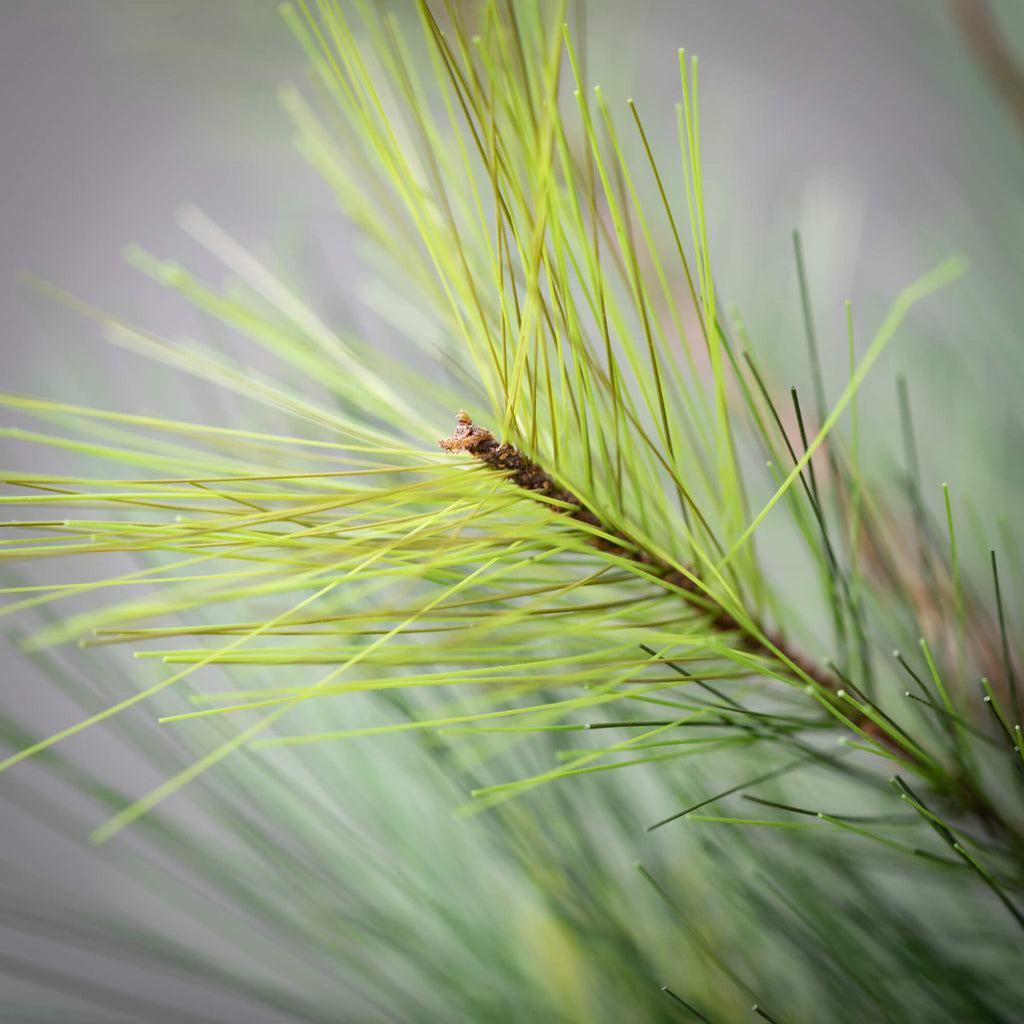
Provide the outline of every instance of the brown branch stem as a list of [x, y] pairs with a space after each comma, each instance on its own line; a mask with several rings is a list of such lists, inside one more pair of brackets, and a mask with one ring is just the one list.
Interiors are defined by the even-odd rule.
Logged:
[[1012, 50], [1004, 38], [990, 5], [984, 0], [948, 0], [951, 12], [981, 69], [997, 92], [1002, 96], [1020, 131], [1024, 136], [1024, 71], [1018, 64]]
[[882, 744], [900, 759], [913, 765], [919, 765], [919, 758], [872, 718], [853, 706], [840, 703], [841, 683], [836, 677], [822, 669], [777, 633], [763, 629], [757, 623], [747, 628], [694, 582], [693, 574], [682, 573], [658, 556], [631, 541], [625, 534], [604, 522], [574, 494], [562, 487], [539, 465], [531, 460], [513, 445], [499, 442], [491, 431], [473, 424], [467, 413], [460, 412], [454, 434], [438, 443], [447, 451], [471, 454], [492, 469], [505, 474], [509, 481], [522, 489], [538, 493], [550, 499], [550, 507], [568, 518], [601, 531], [602, 536], [588, 535], [588, 542], [598, 549], [642, 565], [667, 584], [682, 591], [684, 598], [707, 613], [709, 627], [718, 632], [739, 634], [744, 649], [782, 663], [793, 674], [810, 679], [830, 695], [833, 704], [853, 727]]

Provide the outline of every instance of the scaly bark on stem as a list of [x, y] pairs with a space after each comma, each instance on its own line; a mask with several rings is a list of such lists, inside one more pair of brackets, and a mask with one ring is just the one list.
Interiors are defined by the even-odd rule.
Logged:
[[[532, 461], [513, 445], [499, 442], [491, 431], [473, 424], [468, 414], [460, 411], [454, 435], [439, 442], [446, 451], [469, 453], [494, 470], [506, 474], [509, 481], [523, 489], [539, 493], [553, 500], [550, 507], [569, 518], [599, 530], [607, 536], [588, 536], [588, 542], [597, 548], [645, 566], [661, 579], [683, 591], [685, 598], [700, 606], [709, 616], [708, 624], [714, 631], [740, 634], [746, 650], [783, 662], [779, 654], [834, 697], [843, 688], [838, 679], [820, 668], [776, 633], [758, 628], [757, 634], [746, 628], [687, 576], [656, 555], [631, 542], [623, 533], [605, 523], [574, 494], [558, 485], [540, 465]], [[855, 708], [837, 703], [837, 707], [854, 726], [881, 743], [903, 760], [916, 765], [920, 760], [886, 730]]]

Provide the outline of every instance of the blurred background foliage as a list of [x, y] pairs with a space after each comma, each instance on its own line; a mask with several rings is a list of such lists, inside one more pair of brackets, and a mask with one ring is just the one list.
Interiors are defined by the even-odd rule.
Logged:
[[[131, 793], [151, 789], [193, 756], [178, 733], [154, 726], [155, 715], [187, 707], [183, 693], [98, 727], [0, 779], [4, 843], [3, 962], [11, 979], [0, 998], [5, 1020], [498, 1021], [748, 1020], [755, 1001], [784, 1020], [1012, 1020], [1014, 950], [996, 904], [929, 874], [915, 880], [886, 854], [834, 839], [692, 824], [643, 836], [651, 820], [740, 780], [726, 754], [670, 778], [646, 767], [546, 787], [490, 814], [457, 822], [466, 777], [441, 746], [401, 737], [233, 758], [112, 845], [90, 848], [87, 833]], [[1010, 624], [1020, 622], [1021, 578], [1012, 551], [1024, 480], [1021, 466], [1024, 293], [1024, 136], [947, 5], [916, 0], [724, 0], [713, 3], [586, 4], [587, 70], [614, 106], [633, 96], [649, 124], [674, 125], [678, 46], [700, 55], [705, 200], [717, 285], [754, 335], [773, 390], [810, 389], [791, 233], [801, 230], [827, 388], [834, 401], [847, 377], [844, 299], [852, 298], [857, 322], [876, 325], [897, 289], [951, 251], [967, 254], [972, 272], [914, 317], [861, 392], [863, 464], [903, 525], [910, 515], [898, 498], [906, 471], [894, 379], [905, 374], [914, 415], [923, 499], [939, 522], [943, 479], [965, 521], [963, 566], [985, 587], [988, 547], [999, 546], [1016, 568], [1004, 590]], [[0, 113], [5, 127], [2, 277], [6, 388], [223, 423], [242, 414], [229, 398], [173, 371], [102, 351], [89, 325], [14, 286], [15, 271], [26, 266], [95, 304], [172, 333], [185, 329], [230, 350], [234, 342], [117, 260], [128, 240], [173, 257], [183, 245], [172, 223], [179, 201], [195, 200], [258, 254], [274, 259], [327, 317], [386, 345], [395, 330], [365, 304], [367, 269], [329, 194], [290, 148], [290, 128], [272, 99], [278, 83], [301, 75], [301, 57], [272, 3], [9, 0], [0, 7]], [[26, 654], [5, 650], [5, 745], [15, 749], [158, 678], [155, 667], [107, 650]], [[1009, 0], [988, 5], [1007, 45], [1024, 63], [1024, 8]], [[836, 779], [809, 775], [798, 786], [758, 793], [825, 806]], [[365, 722], [400, 720], [409, 709], [366, 700]], [[673, 131], [651, 140], [664, 165], [675, 167]], [[785, 542], [765, 561], [786, 568]], [[867, 789], [862, 814], [878, 813]]]

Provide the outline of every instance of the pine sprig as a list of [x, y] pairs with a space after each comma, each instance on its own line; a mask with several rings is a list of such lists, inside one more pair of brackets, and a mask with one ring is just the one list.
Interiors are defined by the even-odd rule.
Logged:
[[[914, 997], [873, 993], [851, 944], [875, 933], [908, 979], [917, 970], [944, 996], [957, 989], [939, 924], [915, 947], [875, 874], [923, 871], [957, 916], [984, 890], [1001, 913], [993, 949], [1019, 924], [1024, 861], [1015, 640], [994, 558], [992, 601], [981, 595], [955, 542], [953, 503], [944, 494], [947, 531], [935, 530], [913, 470], [909, 525], [871, 486], [858, 449], [857, 392], [915, 307], [964, 271], [954, 258], [900, 292], [858, 361], [849, 307], [850, 380], [829, 408], [801, 262], [814, 402], [774, 398], [769, 361], [755, 352], [738, 315], [727, 325], [714, 282], [704, 206], [696, 64], [680, 53], [680, 189], [675, 189], [635, 103], [628, 104], [635, 154], [564, 25], [565, 5], [416, 5], [417, 42], [403, 20], [358, 3], [356, 24], [329, 0], [283, 12], [312, 64], [314, 101], [292, 87], [282, 94], [304, 153], [362, 236], [377, 311], [415, 330], [397, 360], [328, 323], [278, 274], [193, 207], [182, 212], [182, 228], [234, 276], [222, 290], [137, 248], [130, 261], [278, 361], [279, 373], [265, 375], [202, 344], [173, 342], [41, 286], [100, 324], [109, 341], [235, 393], [260, 417], [249, 426], [188, 423], [16, 395], [0, 396], [19, 421], [5, 437], [67, 454], [72, 470], [5, 473], [12, 509], [0, 564], [31, 563], [40, 577], [5, 579], [6, 613], [32, 616], [37, 629], [21, 648], [35, 658], [72, 639], [104, 656], [130, 645], [139, 683], [97, 688], [74, 723], [47, 737], [5, 727], [6, 770], [33, 758], [74, 780], [107, 818], [91, 834], [105, 841], [129, 826], [194, 857], [205, 881], [238, 898], [271, 932], [386, 989], [389, 972], [321, 918], [261, 896], [296, 877], [302, 907], [328, 891], [376, 936], [401, 931], [404, 879], [379, 909], [340, 887], [320, 784], [344, 752], [413, 739], [438, 778], [455, 781], [492, 853], [539, 903], [514, 941], [431, 900], [429, 884], [408, 887], [458, 939], [439, 952], [437, 979], [415, 973], [393, 1002], [398, 1020], [421, 1011], [417, 987], [432, 985], [426, 1020], [500, 1019], [525, 970], [535, 984], [517, 1005], [539, 1020], [659, 1020], [670, 1000], [709, 1021], [756, 1000], [780, 1020], [906, 1020]], [[71, 770], [61, 743], [90, 726], [117, 731], [145, 707], [192, 757], [159, 759], [160, 783], [148, 793], [99, 787]], [[237, 829], [253, 884], [169, 827], [164, 801], [180, 791], [217, 794], [217, 779], [230, 779], [230, 797], [210, 805]], [[785, 510], [800, 538], [831, 626], [832, 650], [792, 608], [784, 574], [764, 566], [754, 545]], [[644, 827], [665, 841], [645, 875], [668, 899], [637, 913], [608, 848], [610, 835], [632, 861]], [[499, 956], [507, 989], [450, 1006], [475, 935]], [[793, 964], [813, 964], [806, 1004], [747, 948], [793, 941]], [[979, 969], [971, 984], [980, 1020], [1005, 1020], [1016, 975]], [[515, 959], [524, 934], [573, 967], [551, 995]], [[387, 808], [372, 828], [399, 831], [408, 864], [431, 861], [401, 832], [403, 797], [383, 783], [366, 800]], [[670, 958], [682, 930], [713, 981], [677, 983]], [[239, 810], [266, 787], [294, 845]], [[259, 997], [321, 1020], [324, 1004], [267, 986]], [[438, 853], [446, 893], [459, 891], [465, 871], [446, 843]], [[435, 440], [459, 400], [499, 434], [462, 415], [440, 454]], [[813, 873], [859, 894], [849, 906], [802, 880]], [[97, 567], [83, 579], [43, 574], [72, 556]], [[722, 890], [736, 902], [735, 930], [704, 894]], [[675, 191], [688, 207], [691, 241], [683, 245]], [[698, 886], [688, 875], [690, 853], [703, 857]], [[745, 797], [759, 802], [757, 818], [735, 810]], [[769, 465], [766, 479], [748, 470], [756, 453]], [[848, 452], [841, 435], [847, 410], [854, 419]], [[940, 1011], [923, 996], [919, 1020]]]
[[[633, 542], [621, 532], [605, 524], [573, 494], [558, 485], [545, 470], [508, 443], [499, 444], [491, 432], [473, 424], [468, 414], [460, 411], [456, 433], [439, 443], [442, 448], [450, 452], [466, 451], [494, 471], [506, 475], [509, 481], [522, 490], [537, 492], [552, 509], [595, 531], [587, 541], [598, 549], [638, 564], [651, 572], [661, 584], [674, 590], [707, 612], [706, 626], [718, 633], [743, 633], [741, 645], [751, 652], [781, 661], [781, 671], [794, 670], [796, 675], [817, 685], [825, 693], [841, 697], [845, 691], [839, 679], [823, 671], [779, 637], [754, 624], [748, 630], [704, 592], [700, 582], [689, 570], [676, 568]], [[855, 730], [880, 740], [903, 759], [913, 764], [918, 756], [901, 745], [897, 737], [888, 732], [862, 708], [843, 716]]]
[[[321, 466], [285, 473], [291, 441], [59, 406], [10, 396], [9, 406], [90, 432], [101, 442], [52, 441], [93, 457], [192, 473], [106, 487], [59, 477], [11, 479], [40, 493], [26, 504], [148, 510], [153, 519], [29, 522], [58, 533], [58, 543], [15, 544], [10, 555], [110, 551], [172, 554], [177, 560], [109, 581], [116, 588], [163, 580], [158, 596], [82, 613], [36, 638], [40, 645], [102, 628], [103, 642], [139, 640], [154, 633], [130, 625], [146, 615], [186, 614], [245, 601], [269, 601], [267, 619], [202, 628], [221, 647], [163, 656], [187, 665], [145, 693], [157, 693], [207, 664], [288, 659], [289, 653], [243, 651], [266, 637], [311, 635], [317, 626], [373, 640], [306, 652], [335, 666], [312, 686], [191, 713], [191, 717], [270, 708], [270, 719], [237, 742], [279, 745], [258, 735], [295, 703], [366, 687], [341, 677], [433, 659], [462, 666], [434, 677], [461, 688], [472, 652], [487, 662], [551, 660], [544, 632], [556, 618], [571, 624], [564, 680], [587, 678], [587, 659], [605, 657], [610, 680], [595, 691], [552, 704], [555, 713], [624, 701], [624, 691], [649, 679], [655, 658], [634, 656], [639, 644], [661, 646], [657, 662], [689, 663], [698, 677], [793, 683], [876, 754], [893, 755], [988, 820], [1002, 820], [960, 770], [955, 785], [943, 761], [894, 713], [837, 667], [824, 670], [781, 634], [746, 595], [769, 590], [748, 542], [777, 502], [788, 502], [820, 567], [840, 639], [849, 619], [863, 647], [867, 642], [850, 570], [842, 569], [811, 458], [823, 446], [838, 467], [833, 428], [912, 306], [961, 272], [954, 260], [901, 293], [831, 412], [815, 384], [820, 426], [809, 432], [797, 406], [803, 453], [797, 453], [749, 353], [741, 361], [718, 319], [703, 215], [695, 67], [682, 69], [681, 142], [697, 274], [677, 241], [675, 272], [663, 262], [609, 109], [598, 92], [599, 121], [585, 98], [579, 61], [557, 18], [517, 21], [484, 4], [477, 40], [458, 16], [446, 35], [426, 3], [417, 8], [449, 125], [435, 123], [398, 22], [366, 13], [365, 29], [375, 41], [373, 67], [337, 8], [325, 4], [302, 20], [286, 12], [350, 145], [343, 154], [312, 110], [290, 94], [304, 151], [344, 196], [346, 207], [455, 334], [508, 442], [464, 422], [448, 443], [509, 474], [520, 492], [544, 494], [528, 511], [498, 482], [434, 462], [417, 441], [431, 431], [431, 417], [383, 380], [289, 288], [196, 209], [183, 213], [185, 230], [244, 280], [250, 294], [221, 298], [184, 271], [135, 251], [133, 261], [303, 372], [337, 389], [342, 413], [192, 345], [181, 347], [76, 302], [114, 340], [280, 410], [332, 439], [319, 440]], [[729, 396], [738, 384], [775, 465], [782, 465], [759, 401], [777, 425], [792, 465], [759, 512], [743, 517], [748, 490], [737, 456], [737, 416]], [[640, 266], [650, 259], [682, 348], [696, 367], [672, 273], [688, 283], [712, 380], [712, 400], [681, 374]], [[416, 727], [437, 728], [500, 711], [487, 708], [508, 689], [443, 704]], [[584, 146], [574, 152], [557, 96], [564, 50], [574, 83]], [[95, 589], [89, 584], [22, 595], [14, 610]], [[186, 437], [185, 444], [131, 436], [136, 426]], [[634, 105], [631, 110], [657, 183], [662, 181]], [[365, 615], [353, 607], [369, 593], [385, 597]], [[931, 676], [947, 714], [954, 715], [934, 664]], [[662, 183], [657, 190], [675, 238], [675, 220]], [[535, 778], [561, 778], [583, 764], [569, 764]], [[346, 737], [352, 730], [334, 730], [294, 741]], [[411, 596], [387, 609], [392, 586]], [[584, 532], [573, 537], [556, 527], [567, 519]], [[858, 522], [869, 522], [858, 491]], [[596, 547], [603, 562], [580, 560]], [[236, 748], [231, 739], [209, 764]], [[659, 589], [636, 591], [636, 578]]]

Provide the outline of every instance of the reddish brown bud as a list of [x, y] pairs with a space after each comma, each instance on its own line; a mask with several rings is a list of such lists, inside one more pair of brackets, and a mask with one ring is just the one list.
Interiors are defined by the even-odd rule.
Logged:
[[458, 426], [451, 437], [439, 441], [439, 446], [447, 451], [454, 452], [465, 451], [473, 454], [477, 454], [496, 445], [494, 434], [484, 428], [474, 426], [470, 417], [465, 411], [460, 410], [457, 418]]

